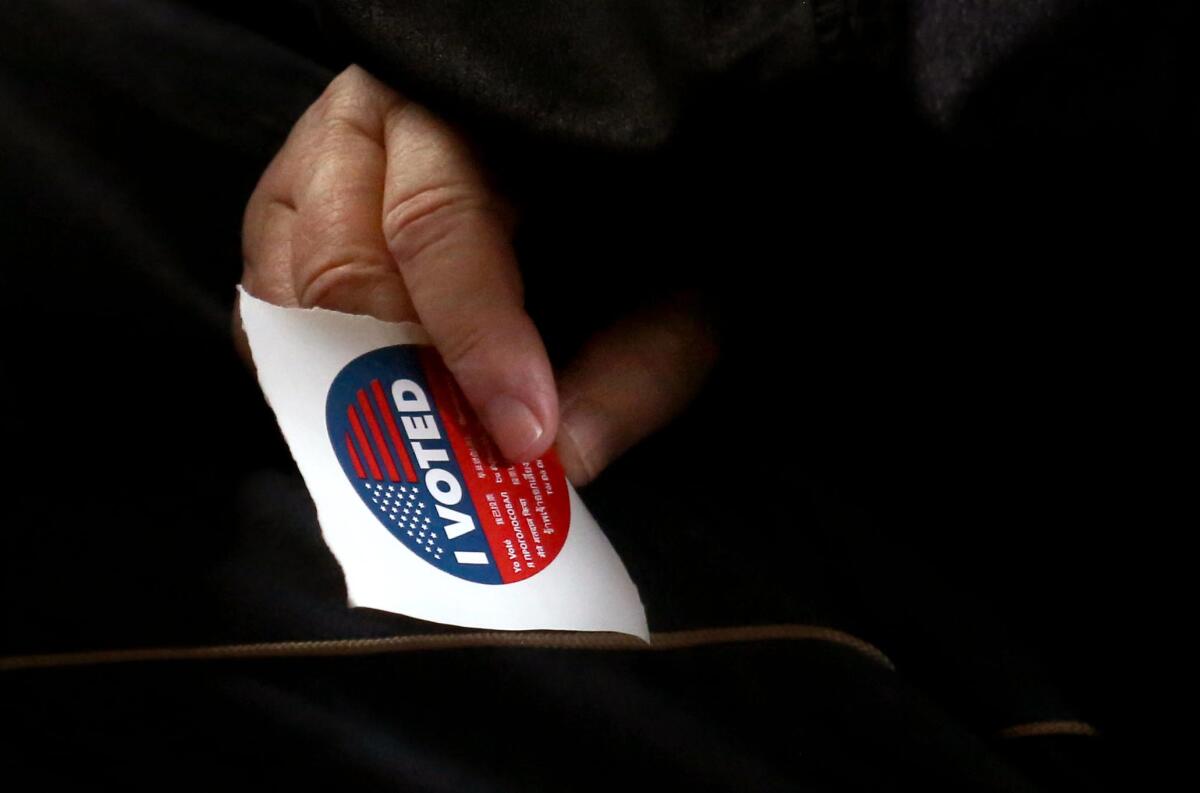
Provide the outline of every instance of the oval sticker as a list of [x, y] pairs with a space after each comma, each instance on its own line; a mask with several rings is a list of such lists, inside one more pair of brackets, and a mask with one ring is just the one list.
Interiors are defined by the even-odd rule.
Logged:
[[571, 520], [566, 478], [553, 450], [541, 459], [512, 466], [505, 464], [434, 349], [428, 346], [398, 345], [373, 350], [349, 362], [334, 379], [326, 400], [327, 427], [332, 447], [350, 484], [381, 525], [414, 554], [438, 569], [462, 579], [485, 584], [509, 584], [529, 578], [553, 562], [566, 540]]

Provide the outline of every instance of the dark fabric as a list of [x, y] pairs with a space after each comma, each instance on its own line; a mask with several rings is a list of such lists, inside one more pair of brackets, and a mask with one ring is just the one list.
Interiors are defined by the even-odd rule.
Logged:
[[456, 114], [483, 123], [504, 124], [530, 136], [608, 147], [641, 148], [661, 146], [671, 135], [687, 102], [705, 102], [717, 82], [736, 76], [755, 77], [759, 61], [774, 54], [787, 60], [775, 66], [783, 72], [811, 65], [816, 58], [817, 38], [813, 15], [806, 5], [782, 0], [752, 4], [665, 2], [528, 2], [488, 5], [457, 1], [395, 4], [370, 0], [320, 2], [323, 14], [354, 57], [430, 104], [457, 109]]
[[[1155, 502], [1178, 481], [1154, 466], [1147, 438], [1168, 436], [1181, 320], [1152, 264], [1176, 260], [1176, 235], [1191, 223], [1164, 185], [1194, 176], [1193, 13], [1181, 4], [916, 2], [523, 4], [230, 2], [11, 0], [0, 6], [0, 232], [5, 266], [4, 444], [15, 470], [5, 490], [2, 654], [390, 635], [455, 630], [346, 606], [338, 569], [322, 543], [311, 505], [255, 383], [234, 355], [228, 330], [244, 200], [293, 122], [343, 64], [356, 59], [464, 126], [524, 213], [517, 243], [534, 315], [560, 363], [589, 333], [627, 308], [685, 284], [705, 286], [724, 329], [725, 357], [710, 386], [682, 420], [629, 454], [583, 493], [639, 584], [654, 631], [779, 622], [835, 626], [880, 646], [897, 665], [893, 672], [837, 644], [775, 641], [654, 654], [496, 649], [353, 658], [156, 664], [0, 673], [4, 766], [114, 787], [232, 785], [439, 790], [611, 789], [634, 781], [702, 789], [1101, 790], [1127, 762], [1143, 693], [1114, 682], [1138, 675], [1111, 635], [1144, 619], [1133, 581], [1159, 545]], [[1077, 719], [1097, 723], [1105, 737], [1000, 738], [997, 731], [1028, 722]], [[769, 551], [752, 566], [740, 547]]]

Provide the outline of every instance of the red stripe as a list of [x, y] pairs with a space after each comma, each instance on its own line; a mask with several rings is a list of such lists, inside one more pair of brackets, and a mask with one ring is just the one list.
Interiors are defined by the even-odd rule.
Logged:
[[399, 482], [400, 478], [387, 445], [368, 399], [363, 389], [359, 389], [357, 395], [359, 403], [370, 429], [391, 481]]
[[349, 433], [345, 433], [345, 439], [346, 447], [356, 472], [360, 479], [365, 479], [366, 475], [360, 459], [355, 449]]
[[383, 479], [374, 455], [362, 427], [357, 414], [353, 406], [348, 407], [348, 416], [360, 449], [366, 458], [373, 477], [378, 480]]
[[370, 384], [381, 414], [384, 418], [385, 423], [408, 481], [413, 482], [417, 481], [416, 475], [405, 446], [401, 438], [390, 408], [379, 380], [375, 379]]

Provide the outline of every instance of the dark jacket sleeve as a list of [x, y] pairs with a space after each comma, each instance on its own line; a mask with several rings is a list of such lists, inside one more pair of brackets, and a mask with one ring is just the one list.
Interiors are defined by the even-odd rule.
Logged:
[[[880, 16], [883, 3], [783, 0], [692, 2], [681, 0], [532, 0], [510, 3], [478, 3], [465, 0], [318, 0], [323, 22], [354, 60], [426, 104], [469, 124], [497, 125], [519, 135], [607, 148], [644, 149], [660, 146], [672, 136], [685, 109], [731, 81], [755, 83], [802, 73], [821, 59], [842, 56], [869, 26], [863, 20]], [[873, 6], [868, 15], [859, 6]]]

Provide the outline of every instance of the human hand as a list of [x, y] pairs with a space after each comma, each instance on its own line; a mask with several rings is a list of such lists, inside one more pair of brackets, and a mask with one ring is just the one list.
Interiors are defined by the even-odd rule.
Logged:
[[620, 453], [671, 418], [694, 395], [716, 356], [715, 344], [692, 298], [681, 298], [627, 320], [596, 336], [562, 378], [561, 403], [543, 341], [523, 306], [522, 282], [511, 243], [513, 213], [490, 188], [467, 143], [450, 126], [355, 66], [341, 73], [303, 115], [260, 180], [247, 205], [243, 225], [244, 287], [257, 297], [282, 306], [320, 307], [393, 321], [419, 320], [499, 449], [510, 461], [527, 460], [544, 454], [556, 440], [567, 475], [578, 485], [590, 480]]

